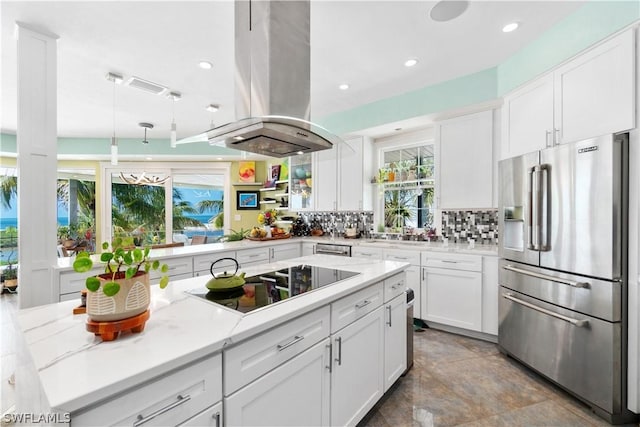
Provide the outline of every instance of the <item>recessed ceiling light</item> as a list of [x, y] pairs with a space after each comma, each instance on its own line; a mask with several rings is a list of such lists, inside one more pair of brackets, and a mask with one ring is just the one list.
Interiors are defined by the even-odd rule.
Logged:
[[223, 158], [221, 157], [217, 157], [216, 160], [223, 160]]
[[349, 84], [343, 83], [344, 84], [340, 84], [339, 87], [340, 90], [346, 90], [350, 88]]
[[440, 22], [444, 22], [449, 21], [458, 17], [468, 9], [469, 1], [463, 0], [442, 0], [437, 3], [430, 11], [430, 16], [432, 20]]
[[239, 141], [245, 139], [241, 136], [237, 136], [233, 137], [233, 139]]
[[206, 108], [206, 110], [213, 113], [213, 112], [217, 112], [219, 109], [220, 108], [219, 105], [215, 104], [209, 104]]
[[304, 154], [304, 152], [302, 151], [298, 151], [297, 154], [300, 155]]
[[145, 158], [148, 162], [149, 161], [153, 160], [152, 157], [147, 157]]
[[418, 62], [418, 60], [414, 58], [409, 58], [411, 59], [406, 60], [404, 64], [407, 67], [411, 67], [415, 66]]
[[200, 61], [199, 63], [199, 67], [203, 69], [208, 70], [212, 68], [212, 63], [207, 61]]
[[511, 32], [515, 30], [519, 27], [519, 23], [518, 22], [514, 22], [508, 24], [503, 27], [502, 31], [506, 33]]

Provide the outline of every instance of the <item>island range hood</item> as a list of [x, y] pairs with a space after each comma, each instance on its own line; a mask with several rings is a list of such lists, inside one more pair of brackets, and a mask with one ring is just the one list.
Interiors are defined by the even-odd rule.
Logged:
[[217, 127], [206, 132], [210, 145], [223, 145], [229, 148], [275, 157], [284, 157], [332, 148], [341, 139], [320, 126], [309, 122], [310, 106], [310, 1], [267, 1], [235, 0], [235, 48], [236, 76], [235, 89], [236, 115], [240, 120]]

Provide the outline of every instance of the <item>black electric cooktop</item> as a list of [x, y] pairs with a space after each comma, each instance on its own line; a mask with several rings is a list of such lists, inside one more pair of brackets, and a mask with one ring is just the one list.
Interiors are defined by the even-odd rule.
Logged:
[[274, 304], [319, 288], [332, 284], [359, 274], [359, 273], [335, 269], [305, 265], [298, 265], [291, 267], [245, 278], [245, 284], [241, 287], [235, 289], [223, 291], [209, 291], [203, 286], [203, 290], [197, 289], [186, 291], [193, 295], [244, 313]]

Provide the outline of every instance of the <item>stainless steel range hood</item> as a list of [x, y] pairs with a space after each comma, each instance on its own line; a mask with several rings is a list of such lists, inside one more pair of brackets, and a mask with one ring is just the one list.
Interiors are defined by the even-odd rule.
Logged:
[[310, 1], [267, 1], [235, 0], [236, 117], [241, 120], [209, 130], [206, 134], [211, 145], [223, 144], [227, 147], [274, 157], [282, 157], [332, 148], [341, 139], [325, 129], [308, 121], [310, 113]]

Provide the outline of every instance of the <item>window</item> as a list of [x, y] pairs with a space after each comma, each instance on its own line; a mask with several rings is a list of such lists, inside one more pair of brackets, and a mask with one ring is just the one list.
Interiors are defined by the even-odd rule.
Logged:
[[18, 260], [18, 221], [17, 214], [17, 169], [14, 167], [1, 167], [0, 172], [1, 204], [0, 207], [0, 265], [16, 264]]
[[[105, 199], [110, 201], [104, 205], [112, 207], [105, 214], [105, 221], [103, 235], [124, 238], [126, 243], [141, 246], [178, 242], [189, 244], [191, 238], [196, 235], [207, 236], [207, 241], [211, 242], [223, 235], [231, 209], [223, 201], [229, 199], [228, 191], [229, 170], [231, 166], [227, 163], [213, 163], [209, 167], [194, 163], [182, 163], [179, 169], [159, 162], [152, 164], [123, 163], [119, 166], [103, 165], [105, 179]], [[141, 185], [134, 182], [143, 174], [151, 181]], [[153, 184], [154, 180], [162, 180], [168, 178], [163, 183]]]
[[432, 143], [397, 149], [388, 149], [381, 152], [381, 167], [379, 171], [378, 180], [382, 190], [384, 205], [384, 227], [394, 232], [401, 232], [403, 228], [434, 228], [434, 147]]
[[95, 169], [81, 169], [59, 168], [57, 186], [57, 241], [69, 250], [95, 252], [95, 225], [96, 221], [95, 202]]

